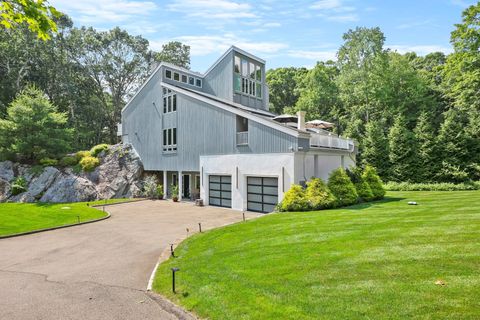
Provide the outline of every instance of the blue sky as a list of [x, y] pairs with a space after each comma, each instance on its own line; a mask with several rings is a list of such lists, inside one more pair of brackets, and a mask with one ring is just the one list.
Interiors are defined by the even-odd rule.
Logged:
[[141, 0], [49, 0], [52, 5], [71, 16], [77, 26], [92, 26], [100, 30], [119, 26], [133, 34], [140, 34], [150, 41], [152, 49], [160, 50], [163, 43], [174, 40], [181, 41], [191, 46], [191, 66], [194, 71], [204, 72], [231, 45], [235, 45], [266, 60], [268, 69], [284, 66], [302, 66], [311, 67], [319, 60], [335, 59], [335, 54], [342, 42], [342, 34], [348, 30], [357, 26], [373, 27], [378, 25], [386, 36], [386, 46], [401, 53], [414, 51], [421, 55], [436, 51], [450, 52], [449, 36], [454, 24], [460, 22], [462, 10], [477, 1], [465, 0], [406, 0], [402, 1], [384, 0], [320, 0], [304, 1], [296, 0], [286, 1], [264, 0], [249, 1], [245, 0], [175, 0], [163, 1]]

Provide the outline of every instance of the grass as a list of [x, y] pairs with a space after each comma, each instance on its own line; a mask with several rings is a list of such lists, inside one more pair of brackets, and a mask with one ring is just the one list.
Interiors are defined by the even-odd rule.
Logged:
[[[458, 192], [389, 192], [383, 201], [339, 209], [313, 212], [273, 214], [262, 218], [194, 235], [182, 243], [175, 252], [178, 258], [172, 258], [160, 265], [154, 283], [154, 290], [201, 316], [210, 319], [480, 319], [480, 191], [462, 191]], [[177, 294], [171, 294], [171, 267], [179, 267], [177, 274]], [[419, 206], [409, 206], [407, 201], [417, 201]], [[438, 286], [437, 280], [446, 284]]]
[[[76, 203], [60, 203], [56, 204], [46, 203], [0, 203], [0, 236], [4, 236], [19, 233], [76, 223], [80, 220], [82, 222], [97, 219], [107, 215], [103, 211], [87, 206], [87, 202], [80, 202]], [[132, 199], [111, 199], [109, 200], [103, 200], [88, 202], [90, 205], [122, 202], [127, 201]]]

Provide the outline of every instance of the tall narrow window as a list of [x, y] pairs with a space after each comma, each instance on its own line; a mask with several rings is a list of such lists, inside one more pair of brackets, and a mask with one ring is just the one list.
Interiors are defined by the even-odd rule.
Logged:
[[262, 76], [261, 67], [257, 65], [255, 67], [256, 76], [256, 80], [258, 81], [262, 81]]
[[241, 66], [240, 63], [241, 63], [240, 61], [240, 57], [236, 56], [234, 58], [234, 72], [238, 74], [242, 73], [240, 71]]
[[177, 151], [177, 132], [176, 128], [171, 128], [167, 129], [163, 129], [163, 146], [162, 150], [165, 152], [172, 152]]
[[163, 101], [163, 112], [166, 113], [167, 113], [167, 98], [168, 97], [164, 96]]
[[172, 102], [172, 111], [175, 112], [177, 108], [177, 101], [175, 93], [172, 97], [173, 101]]
[[256, 94], [257, 98], [262, 98], [262, 85], [260, 83], [256, 83]]
[[176, 128], [173, 128], [172, 131], [172, 145], [176, 146], [177, 142], [177, 135]]
[[251, 79], [255, 79], [255, 66], [251, 61], [249, 64], [249, 69], [250, 77]]
[[247, 60], [242, 59], [241, 61], [242, 63], [242, 67], [241, 72], [242, 76], [246, 77], [247, 75], [248, 77], [248, 64]]
[[168, 96], [168, 103], [167, 112], [171, 112], [172, 104], [172, 100], [171, 102], [172, 97], [170, 96]]
[[175, 112], [177, 108], [177, 102], [176, 93], [169, 89], [164, 88], [163, 93], [164, 91], [163, 98], [163, 112], [166, 113]]

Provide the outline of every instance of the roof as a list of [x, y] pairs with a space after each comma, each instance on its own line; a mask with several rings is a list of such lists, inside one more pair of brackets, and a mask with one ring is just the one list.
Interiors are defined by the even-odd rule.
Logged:
[[294, 128], [283, 125], [271, 119], [275, 115], [267, 111], [247, 107], [237, 103], [232, 102], [201, 92], [188, 89], [163, 82], [159, 85], [203, 102], [215, 107], [228, 111], [259, 123], [290, 135], [302, 138], [309, 138], [310, 134], [305, 131], [301, 131]]
[[237, 47], [232, 45], [221, 57], [217, 59], [205, 73], [204, 75], [207, 75], [210, 71], [214, 69], [216, 65], [222, 61], [231, 51], [235, 51], [243, 55], [259, 62], [266, 65], [266, 61], [260, 58], [241, 49]]

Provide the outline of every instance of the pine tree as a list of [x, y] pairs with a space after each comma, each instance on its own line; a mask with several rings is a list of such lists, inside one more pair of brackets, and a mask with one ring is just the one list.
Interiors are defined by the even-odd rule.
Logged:
[[383, 121], [370, 121], [366, 126], [366, 132], [363, 141], [362, 156], [363, 164], [366, 165], [368, 164], [376, 168], [377, 168], [379, 174], [384, 180], [388, 177], [389, 164], [388, 151], [388, 141], [383, 128], [384, 126]]
[[391, 164], [390, 177], [392, 181], [409, 182], [417, 181], [417, 170], [418, 168], [415, 135], [407, 127], [405, 118], [401, 115], [400, 115], [395, 118], [394, 123], [390, 130], [388, 138], [389, 142], [389, 159]]
[[414, 131], [418, 149], [418, 168], [417, 173], [419, 182], [429, 182], [433, 181], [438, 170], [438, 160], [435, 155], [436, 151], [435, 136], [430, 114], [424, 111], [419, 117]]

